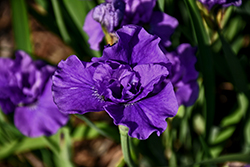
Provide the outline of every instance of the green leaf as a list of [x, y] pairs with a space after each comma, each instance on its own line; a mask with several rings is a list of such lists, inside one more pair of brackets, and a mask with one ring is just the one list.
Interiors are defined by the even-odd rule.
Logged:
[[0, 151], [1, 149], [0, 154], [0, 159], [2, 159], [9, 156], [10, 155], [14, 152], [15, 152], [16, 146], [18, 146], [19, 142], [18, 144], [18, 140], [14, 140], [16, 141], [13, 141], [3, 146], [0, 146]]
[[76, 24], [78, 27], [78, 28], [83, 26], [84, 22], [86, 16], [88, 11], [89, 11], [88, 4], [90, 3], [94, 3], [91, 1], [87, 1], [73, 0], [69, 1], [67, 0], [63, 0], [63, 2], [66, 8], [70, 14], [73, 20]]
[[48, 146], [47, 141], [43, 138], [45, 137], [34, 138], [24, 137], [23, 140], [20, 141], [18, 146], [15, 151], [15, 153], [18, 153], [23, 152], [29, 150], [33, 150], [41, 148], [46, 147]]
[[161, 10], [161, 11], [165, 12], [164, 11], [165, 0], [159, 0], [157, 1]]
[[238, 58], [236, 56], [231, 47], [227, 42], [223, 36], [219, 31], [219, 37], [222, 43], [222, 46], [225, 58], [229, 67], [229, 69], [231, 73], [233, 78], [233, 82], [235, 86], [238, 90], [240, 92], [244, 92], [242, 93], [248, 94], [247, 81], [247, 79], [246, 74], [241, 65]]
[[0, 122], [4, 122], [4, 114], [1, 109], [0, 107]]
[[204, 139], [203, 140], [202, 136], [199, 136], [199, 139], [203, 149], [206, 156], [207, 157], [211, 158], [211, 155], [210, 150]]
[[45, 167], [50, 167], [54, 166], [52, 160], [51, 156], [52, 158], [52, 153], [47, 149], [40, 149], [42, 161], [43, 161]]
[[90, 140], [91, 139], [97, 138], [95, 137], [99, 136], [99, 133], [94, 129], [89, 127], [89, 126], [82, 124], [84, 125], [80, 125], [76, 127], [75, 126], [72, 136], [73, 140], [77, 140], [88, 139]]
[[247, 122], [244, 129], [244, 135], [245, 143], [244, 150], [248, 151], [249, 153], [250, 149], [250, 117], [247, 121]]
[[40, 0], [36, 0], [34, 1], [38, 4], [44, 9], [48, 10], [48, 9], [49, 3], [48, 5], [49, 1]]
[[237, 127], [231, 126], [233, 127], [229, 127], [225, 129], [219, 131], [217, 136], [216, 137], [212, 142], [212, 144], [217, 144], [226, 140], [230, 137], [231, 137], [236, 128]]
[[95, 51], [90, 49], [88, 44], [87, 43], [89, 37], [88, 36], [83, 30], [84, 21], [86, 17], [87, 14], [90, 10], [91, 9], [95, 7], [95, 3], [92, 1], [87, 1], [73, 0], [69, 1], [67, 0], [63, 0], [63, 2], [67, 10], [75, 24], [79, 31], [85, 41], [85, 42], [83, 45], [84, 47], [90, 51], [92, 56], [98, 57], [102, 56], [101, 55], [100, 51]]
[[53, 136], [53, 140], [54, 139], [56, 144], [59, 145], [59, 152], [55, 154], [54, 155], [54, 161], [57, 167], [67, 166], [68, 167], [73, 167], [73, 165], [71, 161], [72, 157], [71, 148], [72, 150], [72, 144], [69, 132], [69, 129], [66, 127], [62, 127], [57, 134]]
[[239, 107], [231, 114], [224, 118], [223, 119], [221, 122], [221, 126], [224, 127], [232, 125], [239, 123], [243, 116], [247, 111], [248, 105], [248, 101], [247, 97], [243, 94], [239, 94], [237, 98], [238, 98], [238, 101]]
[[240, 37], [236, 37], [238, 38], [234, 40], [232, 44], [232, 48], [233, 52], [237, 54], [244, 45], [244, 41], [245, 43], [244, 38], [243, 36], [238, 36]]
[[225, 162], [230, 161], [238, 161], [245, 162], [249, 163], [250, 161], [250, 153], [244, 154], [240, 153], [242, 154], [231, 154], [222, 156], [215, 158], [214, 158], [207, 160], [196, 163], [194, 164], [213, 164]]
[[206, 130], [207, 134], [208, 134], [210, 130], [213, 123], [214, 118], [215, 104], [215, 96], [214, 98], [215, 87], [214, 70], [212, 56], [212, 52], [209, 46], [209, 39], [204, 27], [199, 11], [196, 5], [196, 1], [192, 0], [186, 0], [185, 2], [189, 12], [190, 17], [192, 24], [194, 34], [197, 41], [198, 46], [199, 50], [198, 58], [204, 82], [205, 95], [206, 99], [206, 113], [205, 117], [206, 123]]
[[238, 124], [242, 119], [242, 118], [247, 111], [248, 107], [248, 100], [244, 94], [239, 94], [237, 98], [238, 98], [238, 104], [239, 104], [238, 108], [229, 115], [223, 118], [220, 125], [221, 128], [214, 128], [213, 134], [210, 140], [210, 144], [214, 145], [216, 146], [211, 147], [210, 150], [213, 157], [215, 157], [219, 155], [225, 146], [225, 141], [229, 139], [233, 134], [235, 131], [236, 127]]
[[15, 154], [23, 152], [30, 150], [33, 150], [41, 148], [47, 147], [48, 145], [44, 137], [34, 138], [23, 137], [22, 139], [18, 140], [19, 139], [13, 140], [9, 143], [5, 143], [7, 144], [3, 146], [0, 146], [0, 159], [2, 159], [9, 156], [10, 155], [15, 153]]
[[75, 115], [82, 120], [90, 127], [97, 131], [97, 132], [105, 137], [112, 139], [116, 141], [120, 141], [118, 139], [120, 138], [116, 136], [118, 135], [115, 135], [118, 133], [115, 133], [113, 129], [112, 131], [107, 124], [101, 124], [104, 125], [101, 129], [101, 126], [98, 127], [97, 125], [92, 122], [86, 117], [82, 115]]
[[[84, 124], [81, 125], [76, 127], [73, 132], [72, 137], [74, 140], [91, 139], [98, 137], [99, 135], [98, 131], [92, 128], [91, 127]], [[95, 123], [94, 123], [96, 127], [108, 134], [112, 139], [118, 143], [120, 140], [119, 134], [117, 128], [115, 126], [111, 126], [109, 125], [105, 122], [97, 122]]]
[[52, 2], [51, 0], [54, 12], [56, 19], [57, 24], [61, 35], [63, 39], [66, 43], [70, 43], [71, 40], [66, 28], [63, 18], [63, 16], [61, 10], [59, 2], [60, 3], [58, 0], [52, 0]]
[[238, 17], [231, 18], [229, 23], [223, 31], [224, 31], [223, 33], [227, 40], [231, 41], [231, 40], [235, 38], [238, 33], [243, 30], [246, 25], [246, 23], [240, 16], [236, 16]]
[[16, 46], [16, 49], [21, 50], [23, 50], [29, 53], [30, 55], [32, 52], [32, 47], [30, 37], [30, 33], [29, 26], [28, 17], [25, 0], [11, 0], [12, 19], [13, 29], [14, 33], [14, 37]]

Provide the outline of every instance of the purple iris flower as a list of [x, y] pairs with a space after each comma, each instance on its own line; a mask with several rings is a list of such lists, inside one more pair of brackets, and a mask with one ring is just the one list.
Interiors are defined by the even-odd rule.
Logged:
[[125, 8], [125, 3], [121, 0], [114, 0], [112, 1], [103, 3], [93, 9], [93, 11], [92, 15], [93, 19], [100, 23], [100, 24], [106, 28], [108, 32], [113, 32], [116, 27], [118, 26], [120, 21], [122, 20]]
[[90, 48], [94, 50], [99, 50], [99, 44], [102, 40], [104, 36], [102, 25], [109, 33], [115, 32], [114, 31], [119, 25], [119, 24], [123, 18], [125, 8], [125, 4], [123, 0], [106, 0], [106, 2], [99, 5], [90, 11], [87, 15], [85, 21], [84, 28], [83, 26], [84, 31], [86, 31], [89, 36], [90, 37], [88, 41], [90, 44]]
[[114, 120], [114, 124], [127, 126], [129, 130], [128, 134], [132, 137], [140, 139], [147, 139], [151, 133], [156, 132], [158, 136], [166, 129], [167, 125], [166, 118], [175, 116], [178, 109], [178, 105], [173, 88], [172, 83], [166, 81], [169, 74], [169, 70], [170, 62], [162, 51], [159, 46], [160, 38], [147, 33], [143, 28], [131, 25], [128, 25], [116, 31], [120, 41], [112, 46], [108, 46], [104, 49], [102, 58], [92, 58], [92, 61], [87, 63], [79, 60], [76, 56], [71, 56], [65, 61], [61, 61], [52, 79], [53, 83], [52, 89], [54, 96], [54, 100], [60, 110], [65, 113], [70, 114], [83, 114], [89, 112], [93, 112], [105, 110]]
[[205, 5], [210, 9], [215, 5], [219, 5], [223, 7], [227, 7], [232, 5], [236, 6], [240, 6], [242, 4], [242, 0], [198, 0]]
[[[83, 29], [89, 36], [89, 42], [91, 49], [99, 50], [99, 43], [103, 40], [104, 34], [102, 30], [102, 26], [106, 27], [109, 32], [113, 32], [115, 26], [116, 29], [122, 27], [123, 25], [136, 24], [134, 25], [144, 26], [148, 27], [148, 32], [154, 35], [158, 35], [161, 39], [161, 44], [166, 47], [171, 45], [170, 38], [175, 29], [178, 25], [178, 21], [174, 18], [162, 12], [158, 11], [153, 11], [154, 5], [155, 7], [156, 0], [109, 0], [91, 10], [86, 17]], [[114, 8], [108, 7], [107, 6], [111, 6], [115, 2], [119, 2], [119, 10], [110, 10]], [[119, 17], [110, 17], [112, 16], [116, 16], [115, 12], [119, 12]], [[125, 4], [125, 10], [122, 10], [124, 6]]]
[[53, 102], [52, 93], [51, 89], [52, 83], [51, 77], [55, 70], [55, 68], [40, 61], [33, 61], [25, 52], [21, 51], [16, 51], [16, 59], [14, 60], [7, 58], [0, 58], [0, 105], [4, 113], [7, 114], [14, 112], [14, 122], [16, 127], [25, 135], [31, 137], [37, 137], [43, 135], [47, 136], [56, 133], [57, 130], [66, 123], [68, 119], [67, 115], [60, 112], [57, 107]]
[[148, 23], [151, 18], [151, 17], [153, 10], [154, 7], [156, 3], [156, 0], [123, 0], [126, 4], [125, 12], [124, 14], [124, 18], [122, 22], [122, 25], [133, 24], [139, 25], [142, 23]]
[[167, 58], [169, 59], [172, 64], [172, 69], [171, 67], [169, 78], [173, 85], [175, 90], [177, 100], [179, 105], [183, 105], [188, 106], [193, 105], [196, 100], [197, 100], [199, 92], [199, 87], [197, 82], [198, 74], [198, 73], [195, 68], [196, 58], [195, 54], [197, 49], [190, 46], [190, 44], [181, 44], [176, 50], [176, 51], [170, 53], [166, 53]]
[[149, 22], [149, 33], [159, 36], [161, 39], [161, 44], [166, 47], [170, 46], [171, 44], [170, 38], [173, 33], [174, 33], [175, 29], [178, 25], [178, 20], [173, 17], [166, 14], [162, 12], [158, 11], [154, 11], [152, 14], [151, 18]]

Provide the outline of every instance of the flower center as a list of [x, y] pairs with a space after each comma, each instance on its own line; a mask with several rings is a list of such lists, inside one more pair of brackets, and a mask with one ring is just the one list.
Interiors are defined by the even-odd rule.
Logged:
[[120, 103], [124, 103], [132, 99], [136, 96], [137, 96], [140, 91], [140, 81], [137, 72], [133, 71], [128, 65], [120, 65], [116, 68], [112, 68], [109, 64], [103, 64], [98, 66], [95, 72], [93, 79], [99, 83], [98, 93], [99, 95], [104, 97], [104, 100]]

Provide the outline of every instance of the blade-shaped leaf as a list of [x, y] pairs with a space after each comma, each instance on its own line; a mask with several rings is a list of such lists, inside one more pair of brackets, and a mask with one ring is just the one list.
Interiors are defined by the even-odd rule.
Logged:
[[215, 88], [214, 69], [213, 67], [212, 52], [209, 46], [209, 39], [204, 27], [199, 11], [194, 0], [186, 0], [185, 2], [189, 12], [193, 28], [193, 31], [196, 38], [199, 50], [198, 58], [204, 82], [205, 95], [206, 99], [206, 128], [206, 132], [208, 133], [213, 123], [214, 118], [215, 102], [214, 98]]
[[222, 46], [225, 58], [229, 67], [230, 71], [232, 75], [234, 84], [238, 90], [239, 91], [248, 94], [248, 92], [246, 74], [241, 65], [238, 58], [237, 57], [233, 51], [231, 47], [227, 42], [222, 34], [219, 31], [219, 36], [222, 43]]
[[[112, 139], [116, 141], [118, 141], [119, 137], [117, 137], [117, 133], [114, 133], [114, 131], [109, 129], [109, 128], [106, 127], [108, 126], [104, 127], [106, 126], [103, 124], [99, 124], [100, 126], [98, 126], [96, 125], [92, 122], [86, 117], [82, 115], [75, 115], [82, 120], [90, 127], [94, 129], [100, 134], [105, 137]], [[102, 126], [100, 125], [104, 125], [105, 126]]]
[[23, 50], [29, 53], [32, 53], [32, 47], [30, 37], [30, 32], [29, 28], [28, 17], [25, 0], [11, 0], [12, 18], [13, 27], [14, 33], [14, 37], [16, 46], [16, 50], [17, 49]]
[[50, 1], [52, 2], [52, 4], [54, 12], [56, 19], [57, 24], [61, 35], [63, 39], [66, 43], [69, 43], [70, 41], [70, 37], [67, 31], [63, 18], [60, 7], [59, 2], [60, 1], [54, 0]]
[[248, 154], [234, 154], [226, 155], [215, 158], [214, 158], [200, 162], [196, 163], [197, 164], [214, 164], [223, 162], [232, 161], [238, 161], [245, 162], [249, 163], [250, 161], [250, 153], [246, 153]]
[[81, 45], [86, 48], [87, 51], [88, 49], [91, 55], [96, 57], [100, 57], [101, 55], [100, 51], [95, 51], [90, 49], [89, 45], [87, 43], [89, 37], [88, 36], [83, 30], [82, 28], [84, 24], [84, 21], [88, 12], [93, 8], [94, 8], [95, 4], [93, 1], [87, 1], [73, 0], [69, 1], [67, 0], [63, 0], [64, 5], [66, 8], [72, 19], [79, 31], [85, 41], [86, 42]]

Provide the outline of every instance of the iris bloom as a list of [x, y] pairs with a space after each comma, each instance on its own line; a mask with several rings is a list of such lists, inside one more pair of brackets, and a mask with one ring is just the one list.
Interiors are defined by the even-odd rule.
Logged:
[[205, 5], [210, 9], [215, 5], [219, 5], [225, 7], [232, 6], [230, 5], [239, 6], [242, 4], [242, 0], [198, 0]]
[[58, 129], [66, 123], [68, 119], [67, 115], [60, 112], [57, 107], [54, 103], [52, 97], [52, 93], [51, 89], [52, 83], [51, 76], [55, 70], [55, 68], [40, 61], [33, 61], [26, 53], [22, 51], [18, 51], [16, 54], [16, 59], [14, 60], [7, 58], [0, 58], [0, 105], [4, 113], [7, 114], [14, 112], [14, 122], [16, 127], [25, 135], [31, 137], [37, 137], [42, 135], [46, 135], [46, 136], [54, 134]]
[[140, 139], [147, 139], [151, 133], [156, 132], [158, 136], [166, 129], [167, 125], [166, 118], [175, 116], [178, 109], [178, 105], [173, 88], [172, 83], [167, 81], [169, 73], [170, 62], [159, 47], [160, 39], [159, 37], [148, 34], [143, 28], [135, 26], [129, 25], [118, 30], [117, 34], [119, 38], [119, 42], [112, 46], [108, 46], [104, 49], [102, 58], [93, 58], [91, 62], [85, 62], [81, 61], [75, 56], [71, 56], [65, 61], [61, 61], [53, 77], [53, 84], [52, 88], [55, 102], [61, 111], [68, 114], [83, 114], [89, 112], [93, 112], [105, 110], [114, 120], [114, 124], [127, 126], [129, 130], [128, 134], [132, 137]]
[[115, 31], [125, 25], [133, 24], [147, 27], [148, 32], [154, 35], [158, 35], [161, 39], [161, 44], [164, 46], [171, 46], [170, 37], [178, 25], [178, 21], [174, 18], [162, 12], [158, 11], [152, 11], [156, 3], [156, 0], [106, 0], [106, 3], [101, 4], [90, 11], [86, 17], [83, 29], [89, 36], [89, 42], [91, 49], [98, 50], [100, 49], [99, 45], [102, 40], [104, 36], [103, 29], [104, 28], [110, 33], [115, 33]]
[[173, 83], [175, 90], [176, 97], [179, 105], [192, 106], [196, 100], [197, 100], [199, 92], [199, 87], [197, 82], [198, 74], [198, 73], [195, 68], [196, 58], [195, 54], [197, 49], [190, 46], [190, 44], [180, 44], [176, 50], [170, 53], [166, 53], [167, 58], [169, 59], [172, 64], [172, 69], [171, 67], [170, 73], [169, 80]]

